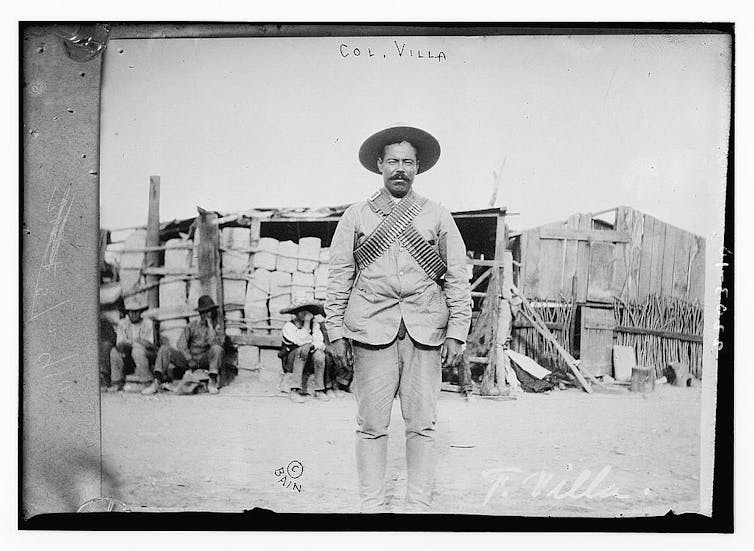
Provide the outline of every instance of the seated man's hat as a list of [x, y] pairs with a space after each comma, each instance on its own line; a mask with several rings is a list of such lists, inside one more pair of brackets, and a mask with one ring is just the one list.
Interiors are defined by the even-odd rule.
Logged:
[[212, 298], [208, 295], [201, 295], [198, 300], [198, 305], [196, 309], [200, 313], [218, 308], [218, 305], [215, 304]]
[[377, 159], [382, 157], [385, 145], [406, 141], [410, 143], [417, 149], [418, 167], [417, 174], [427, 171], [435, 165], [439, 158], [441, 150], [439, 143], [435, 137], [421, 129], [409, 126], [394, 126], [380, 131], [367, 138], [359, 149], [359, 159], [361, 163], [367, 170], [379, 174], [377, 166]]
[[314, 315], [324, 315], [324, 308], [322, 302], [312, 301], [302, 302], [296, 303], [280, 310], [280, 314], [296, 314], [302, 310], [306, 310], [310, 312]]

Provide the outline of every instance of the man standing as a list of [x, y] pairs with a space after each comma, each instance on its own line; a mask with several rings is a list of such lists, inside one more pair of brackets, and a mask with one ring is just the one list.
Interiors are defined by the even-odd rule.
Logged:
[[115, 391], [123, 390], [125, 383], [125, 367], [134, 368], [134, 375], [139, 382], [148, 383], [152, 381], [153, 377], [150, 366], [155, 360], [157, 353], [157, 348], [154, 342], [154, 327], [152, 319], [142, 319], [142, 312], [147, 306], [127, 310], [126, 315], [119, 322], [117, 327], [115, 347], [110, 350], [110, 375], [111, 385], [108, 390]]
[[417, 128], [402, 126], [379, 131], [363, 143], [358, 154], [362, 166], [382, 176], [384, 186], [367, 200], [353, 205], [344, 212], [333, 237], [330, 252], [326, 326], [332, 355], [338, 365], [353, 363], [354, 373], [352, 387], [357, 402], [357, 464], [362, 512], [385, 512], [385, 476], [388, 430], [393, 400], [398, 394], [406, 429], [407, 494], [406, 510], [425, 511], [430, 508], [435, 458], [434, 448], [438, 401], [441, 384], [441, 367], [457, 363], [470, 326], [471, 306], [464, 242], [450, 213], [440, 205], [416, 194], [412, 189], [414, 176], [430, 169], [438, 160], [441, 146], [431, 134]]
[[170, 374], [171, 378], [175, 379], [179, 378], [178, 371], [182, 374], [188, 370], [193, 372], [198, 369], [208, 369], [209, 377], [208, 390], [210, 394], [217, 394], [219, 373], [224, 361], [224, 350], [223, 346], [225, 337], [218, 322], [218, 307], [209, 295], [204, 295], [198, 298], [198, 305], [196, 309], [200, 315], [200, 319], [191, 321], [179, 338], [176, 349], [172, 348], [166, 344], [160, 347], [155, 364], [153, 384], [141, 393], [148, 395], [154, 394], [160, 391], [161, 384], [166, 374]]

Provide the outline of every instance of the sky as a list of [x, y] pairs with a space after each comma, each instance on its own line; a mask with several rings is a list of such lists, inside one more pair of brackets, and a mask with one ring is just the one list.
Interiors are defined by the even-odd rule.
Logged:
[[376, 37], [112, 40], [104, 57], [101, 114], [101, 227], [111, 229], [146, 224], [149, 175], [161, 176], [161, 221], [195, 216], [197, 206], [226, 213], [266, 207], [334, 206], [363, 200], [381, 185], [381, 178], [360, 166], [356, 152], [364, 139], [376, 131], [397, 124], [415, 125], [432, 133], [443, 147], [439, 163], [415, 180], [414, 189], [456, 211], [488, 207], [497, 182], [497, 205], [516, 213], [508, 222], [516, 230], [566, 218], [575, 212], [595, 212], [621, 205], [631, 206], [696, 234], [709, 235], [722, 229], [730, 101], [730, 54], [728, 37], [711, 35], [594, 36], [418, 37]]

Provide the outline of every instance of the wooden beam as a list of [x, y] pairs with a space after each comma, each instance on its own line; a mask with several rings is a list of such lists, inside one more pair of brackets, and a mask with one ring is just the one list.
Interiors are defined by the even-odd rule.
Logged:
[[[160, 243], [159, 224], [160, 200], [160, 176], [150, 176], [149, 189], [148, 212], [146, 243], [146, 248], [159, 247]], [[159, 307], [159, 289], [157, 285], [159, 278], [155, 275], [148, 275], [146, 284], [150, 286], [147, 292], [147, 303], [150, 309]], [[145, 266], [149, 268], [158, 266], [160, 261], [160, 255], [159, 251], [152, 250], [145, 255]]]
[[502, 260], [487, 260], [471, 259], [467, 259], [467, 264], [470, 264], [478, 266], [495, 267], [499, 268], [504, 266]]
[[610, 230], [593, 230], [589, 231], [557, 228], [544, 226], [539, 228], [539, 235], [540, 239], [548, 239], [569, 240], [595, 242], [629, 243], [632, 238], [629, 233]]
[[490, 269], [486, 270], [482, 275], [478, 277], [476, 281], [471, 285], [470, 290], [473, 291], [483, 282], [491, 275], [492, 271], [491, 267]]
[[[516, 319], [513, 324], [513, 329], [521, 329], [534, 328], [534, 326], [526, 320]], [[545, 326], [552, 331], [563, 331], [564, 327], [562, 323], [549, 322], [545, 322]]]
[[282, 342], [282, 338], [280, 334], [274, 335], [260, 335], [248, 334], [246, 335], [235, 335], [229, 336], [230, 342], [235, 345], [246, 345], [270, 348], [279, 348]]
[[664, 331], [644, 328], [618, 325], [615, 329], [617, 332], [634, 334], [658, 336], [664, 338], [680, 340], [690, 342], [703, 343], [703, 336], [684, 333]]

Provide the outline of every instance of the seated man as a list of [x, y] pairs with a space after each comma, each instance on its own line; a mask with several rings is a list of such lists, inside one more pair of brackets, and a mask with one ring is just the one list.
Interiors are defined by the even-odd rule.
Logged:
[[172, 379], [180, 379], [185, 371], [189, 370], [193, 372], [198, 369], [208, 369], [209, 373], [208, 391], [211, 395], [219, 393], [218, 382], [218, 376], [224, 360], [224, 350], [223, 346], [225, 337], [218, 322], [217, 311], [218, 307], [209, 295], [203, 295], [198, 300], [197, 310], [201, 318], [192, 320], [182, 333], [178, 341], [176, 349], [165, 344], [160, 347], [155, 364], [153, 384], [141, 393], [147, 395], [154, 394], [160, 391], [162, 382], [168, 376]]
[[154, 327], [152, 319], [142, 319], [142, 313], [146, 306], [141, 306], [127, 310], [126, 316], [121, 319], [117, 326], [115, 347], [110, 350], [110, 375], [111, 385], [107, 390], [112, 391], [124, 390], [126, 370], [132, 370], [138, 381], [147, 383], [152, 382], [153, 378], [149, 365], [154, 363], [157, 355], [157, 348], [154, 342]]
[[282, 329], [282, 346], [279, 355], [282, 361], [284, 371], [292, 374], [289, 398], [296, 403], [305, 402], [302, 393], [304, 378], [304, 370], [308, 368], [314, 371], [314, 397], [324, 401], [330, 400], [326, 394], [324, 381], [325, 359], [325, 343], [321, 332], [318, 328], [319, 324], [312, 324], [314, 315], [322, 316], [324, 312], [322, 304], [314, 302], [308, 302], [289, 307], [281, 310], [280, 314], [294, 314], [295, 318], [285, 323]]

